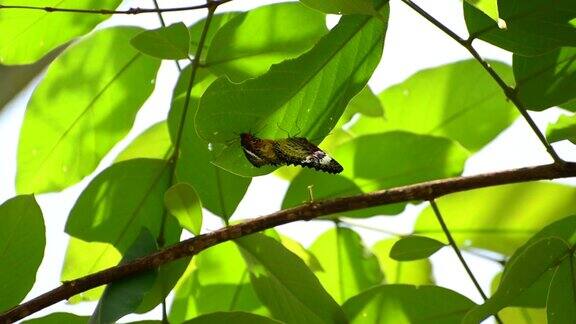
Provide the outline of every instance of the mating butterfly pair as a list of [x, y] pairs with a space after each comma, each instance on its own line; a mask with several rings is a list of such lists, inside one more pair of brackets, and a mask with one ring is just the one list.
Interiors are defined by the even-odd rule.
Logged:
[[278, 140], [260, 139], [249, 133], [243, 133], [240, 135], [241, 141], [241, 145], [246, 157], [253, 166], [260, 167], [266, 165], [299, 165], [317, 170], [335, 174], [343, 171], [343, 167], [335, 160], [305, 138], [301, 137], [292, 137]]

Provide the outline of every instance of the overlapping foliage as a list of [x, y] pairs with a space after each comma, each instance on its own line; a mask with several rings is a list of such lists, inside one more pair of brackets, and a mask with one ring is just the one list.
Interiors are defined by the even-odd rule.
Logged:
[[[152, 92], [161, 60], [190, 59], [173, 90], [167, 120], [152, 125], [91, 180], [71, 209], [65, 228], [70, 238], [61, 280], [70, 280], [137, 258], [179, 241], [183, 228], [196, 236], [201, 230], [203, 208], [228, 224], [253, 178], [276, 170], [272, 167], [256, 169], [244, 157], [237, 135], [247, 131], [272, 140], [298, 134], [328, 149], [346, 170], [338, 176], [293, 168], [281, 174], [290, 184], [282, 205], [285, 209], [313, 199], [332, 198], [460, 175], [467, 160], [488, 144], [515, 120], [519, 113], [496, 82], [473, 58], [423, 70], [375, 95], [367, 84], [382, 58], [390, 10], [387, 1], [304, 0], [263, 6], [247, 12], [220, 13], [187, 27], [182, 23], [147, 31], [129, 25], [93, 30], [107, 15], [0, 10], [0, 64], [31, 64], [46, 55], [58, 55], [49, 65], [27, 105], [19, 140], [16, 188], [19, 195], [0, 205], [0, 313], [21, 302], [34, 283], [45, 245], [45, 221], [33, 195], [61, 191], [90, 176], [113, 147], [128, 133], [140, 108]], [[369, 248], [354, 229], [340, 222], [345, 217], [363, 218], [400, 213], [407, 204], [389, 205], [327, 216], [335, 226], [318, 237], [309, 249], [273, 231], [244, 237], [209, 249], [194, 257], [73, 297], [70, 302], [100, 300], [91, 318], [57, 312], [29, 323], [108, 323], [128, 314], [145, 312], [157, 306], [172, 289], [174, 296], [167, 317], [173, 323], [347, 323], [475, 323], [499, 312], [504, 321], [530, 320], [530, 316], [546, 316], [549, 323], [576, 323], [576, 214], [576, 189], [566, 185], [536, 182], [494, 187], [448, 195], [436, 201], [460, 248], [494, 252], [507, 260], [495, 291], [484, 304], [476, 304], [457, 292], [435, 285], [429, 257], [447, 244], [431, 208], [423, 209], [408, 237], [384, 237]], [[548, 127], [549, 142], [576, 139], [576, 34], [576, 2], [572, 0], [472, 0], [463, 2], [463, 15], [470, 35], [513, 53], [513, 65], [490, 61], [490, 65], [511, 88], [524, 108], [539, 111], [562, 105], [567, 114]], [[10, 1], [1, 4], [114, 9], [120, 1]], [[343, 14], [338, 23], [328, 31], [326, 13]], [[14, 89], [0, 87], [0, 98], [14, 95]], [[195, 76], [189, 99], [187, 91], [192, 72]], [[198, 51], [200, 37], [205, 36], [204, 48]]]

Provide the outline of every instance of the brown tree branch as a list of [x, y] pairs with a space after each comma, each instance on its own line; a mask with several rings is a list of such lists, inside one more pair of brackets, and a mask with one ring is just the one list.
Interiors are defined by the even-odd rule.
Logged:
[[185, 11], [209, 8], [212, 7], [216, 7], [222, 4], [232, 1], [233, 0], [215, 0], [208, 3], [200, 5], [182, 7], [166, 8], [130, 8], [126, 10], [93, 9], [68, 8], [48, 7], [29, 6], [21, 5], [0, 5], [0, 10], [5, 9], [17, 9], [32, 10], [49, 12], [61, 12], [85, 14], [100, 14], [104, 15], [119, 14], [123, 14], [132, 15], [148, 13], [157, 13], [168, 12]]
[[559, 156], [540, 130], [537, 126], [534, 121], [528, 113], [525, 105], [518, 98], [516, 89], [507, 84], [490, 65], [488, 62], [483, 59], [473, 46], [472, 44], [474, 37], [472, 36], [467, 39], [462, 38], [424, 10], [413, 2], [412, 0], [400, 0], [423, 17], [465, 48], [482, 66], [496, 82], [502, 90], [507, 98], [511, 101], [526, 121], [555, 163], [559, 164], [563, 164], [564, 162]]
[[302, 220], [308, 220], [318, 217], [335, 213], [401, 202], [431, 200], [447, 194], [474, 189], [506, 184], [539, 180], [572, 177], [576, 177], [576, 163], [568, 162], [561, 165], [555, 164], [543, 165], [463, 177], [458, 177], [432, 181], [352, 196], [318, 201], [279, 211], [269, 215], [259, 217], [186, 240], [147, 256], [122, 265], [112, 267], [90, 275], [74, 280], [65, 282], [59, 287], [11, 309], [0, 316], [0, 323], [11, 323], [56, 303], [88, 290], [159, 266], [183, 257], [192, 256], [214, 245], [284, 224]]

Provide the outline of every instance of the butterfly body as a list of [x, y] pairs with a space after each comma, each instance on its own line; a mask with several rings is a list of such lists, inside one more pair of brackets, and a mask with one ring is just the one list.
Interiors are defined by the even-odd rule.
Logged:
[[293, 137], [276, 140], [260, 139], [249, 133], [244, 133], [240, 135], [241, 137], [241, 144], [247, 158], [254, 166], [259, 167], [266, 165], [279, 165], [283, 164], [290, 165], [296, 165], [330, 173], [339, 173], [343, 171], [343, 167], [335, 160], [304, 137]]

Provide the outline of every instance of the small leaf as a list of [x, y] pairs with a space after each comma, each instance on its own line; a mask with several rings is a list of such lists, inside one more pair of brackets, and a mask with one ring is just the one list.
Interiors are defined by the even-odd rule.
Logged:
[[69, 313], [57, 312], [58, 313], [53, 313], [43, 317], [27, 320], [20, 322], [23, 324], [60, 324], [64, 323], [69, 324], [86, 324], [90, 317], [86, 316], [81, 316], [74, 314]]
[[384, 277], [375, 256], [370, 253], [364, 246], [361, 237], [351, 229], [336, 227], [338, 228], [328, 230], [319, 236], [310, 248], [311, 252], [318, 258], [323, 270], [315, 273], [322, 284], [335, 300], [342, 303], [351, 297], [371, 287], [381, 284]]
[[[154, 269], [122, 279], [110, 283], [106, 288], [90, 320], [89, 324], [104, 323], [111, 323], [115, 322], [123, 316], [134, 312], [146, 294], [153, 285], [158, 271]], [[120, 264], [124, 264], [128, 262], [147, 255], [157, 251], [156, 240], [147, 228], [143, 228], [137, 238], [126, 252]]]
[[576, 114], [568, 116], [569, 115], [561, 115], [555, 123], [549, 124], [546, 131], [546, 135], [547, 139], [551, 142], [556, 142], [564, 140], [568, 140], [574, 144], [576, 144]]
[[573, 254], [561, 262], [556, 270], [552, 279], [548, 293], [547, 308], [547, 323], [550, 324], [576, 323], [576, 258]]
[[401, 239], [395, 243], [390, 252], [390, 257], [395, 260], [400, 261], [409, 261], [427, 258], [446, 245], [443, 243], [431, 238], [413, 235]]
[[190, 37], [189, 32], [184, 23], [180, 22], [171, 25], [167, 27], [163, 27], [158, 29], [144, 31], [132, 38], [130, 42], [135, 48], [141, 52], [154, 57], [162, 59], [170, 59], [175, 60], [188, 58], [190, 43]]
[[432, 323], [455, 324], [459, 323], [468, 310], [476, 305], [467, 298], [451, 290], [437, 286], [388, 285], [383, 285], [370, 289], [350, 299], [342, 306], [351, 324], [372, 323], [391, 323], [400, 324], [423, 323]]
[[0, 310], [7, 310], [16, 305], [24, 298], [32, 287], [36, 279], [36, 273], [43, 257], [45, 246], [45, 228], [42, 213], [33, 195], [22, 195], [6, 200], [0, 207], [0, 259], [2, 264], [0, 274], [0, 306]]
[[262, 316], [244, 312], [217, 312], [215, 313], [206, 314], [185, 322], [182, 324], [219, 324], [223, 323], [246, 324], [278, 324], [282, 323], [273, 319]]
[[251, 282], [260, 299], [267, 307], [275, 318], [288, 323], [345, 323], [346, 319], [340, 307], [324, 289], [318, 280], [302, 260], [282, 246], [278, 241], [261, 234], [254, 234], [235, 240], [249, 266]]
[[386, 282], [390, 284], [397, 284], [426, 285], [430, 285], [434, 283], [432, 272], [432, 266], [429, 259], [423, 259], [412, 261], [407, 261], [399, 262], [390, 258], [390, 251], [392, 247], [398, 240], [397, 238], [390, 238], [378, 242], [372, 247], [372, 251], [379, 261], [381, 269], [386, 275]]
[[202, 207], [199, 199], [193, 187], [186, 183], [177, 183], [167, 190], [164, 196], [164, 201], [167, 208], [170, 213], [177, 218], [181, 226], [196, 235], [199, 235], [202, 227]]

